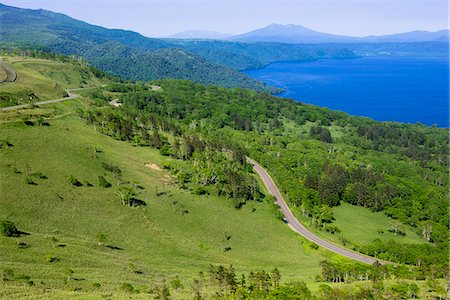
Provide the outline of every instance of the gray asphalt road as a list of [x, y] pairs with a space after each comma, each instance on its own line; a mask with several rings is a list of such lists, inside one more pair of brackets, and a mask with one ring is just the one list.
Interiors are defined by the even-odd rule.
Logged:
[[360, 254], [338, 246], [319, 237], [304, 227], [293, 214], [286, 203], [272, 179], [265, 169], [261, 167], [258, 163], [248, 157], [247, 160], [253, 167], [255, 171], [261, 178], [264, 184], [270, 193], [275, 196], [277, 205], [279, 205], [280, 209], [284, 216], [287, 223], [293, 230], [314, 243], [336, 253], [357, 261], [368, 264], [372, 264], [377, 261], [382, 264], [385, 263], [371, 257]]
[[[68, 97], [61, 98], [59, 99], [42, 101], [34, 103], [34, 105], [39, 105], [55, 103], [70, 100], [79, 97], [79, 95], [68, 92]], [[1, 108], [0, 111], [9, 111], [24, 108], [31, 106], [31, 104], [29, 103], [27, 104], [19, 105]]]
[[17, 77], [17, 74], [15, 70], [3, 62], [0, 61], [0, 68], [2, 68], [6, 73], [6, 78], [0, 80], [0, 83], [7, 82], [12, 82], [16, 81]]
[[[59, 99], [42, 101], [34, 103], [34, 105], [41, 105], [54, 103], [61, 102], [77, 98], [79, 95], [71, 93], [73, 91], [88, 90], [98, 88], [96, 87], [87, 87], [85, 88], [76, 88], [68, 89], [66, 90], [69, 96], [67, 97], [61, 98]], [[31, 104], [22, 104], [24, 105], [19, 105], [8, 107], [0, 108], [0, 111], [9, 111], [24, 108], [31, 106]], [[154, 85], [151, 86], [151, 87], [153, 91], [157, 91], [161, 89], [161, 87]], [[110, 102], [111, 105], [118, 106], [121, 104], [116, 101], [118, 101], [117, 99]]]

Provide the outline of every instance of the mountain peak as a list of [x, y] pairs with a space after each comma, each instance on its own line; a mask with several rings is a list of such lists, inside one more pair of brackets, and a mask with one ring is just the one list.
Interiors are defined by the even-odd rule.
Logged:
[[314, 31], [310, 29], [301, 25], [293, 24], [283, 24], [273, 23], [264, 28], [270, 30], [289, 31]]
[[295, 24], [289, 23], [291, 24], [285, 24], [273, 23], [266, 27], [270, 27], [285, 28], [307, 28], [301, 25]]

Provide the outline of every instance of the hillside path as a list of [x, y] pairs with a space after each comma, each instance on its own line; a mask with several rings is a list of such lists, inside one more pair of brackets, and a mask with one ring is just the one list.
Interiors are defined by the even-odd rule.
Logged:
[[322, 247], [351, 259], [367, 264], [373, 264], [377, 261], [381, 264], [386, 263], [371, 257], [360, 254], [338, 246], [319, 237], [310, 231], [298, 221], [291, 211], [283, 198], [274, 182], [266, 170], [255, 161], [247, 157], [247, 161], [252, 165], [254, 170], [260, 177], [269, 192], [276, 198], [276, 202], [284, 216], [284, 220], [290, 228], [307, 239]]
[[6, 75], [6, 78], [4, 79], [0, 79], [0, 83], [7, 82], [12, 82], [16, 81], [17, 77], [17, 74], [15, 70], [2, 61], [0, 61], [0, 68], [3, 69]]
[[[79, 88], [67, 89], [66, 91], [68, 95], [67, 97], [60, 98], [58, 99], [41, 101], [39, 102], [35, 102], [33, 105], [40, 105], [56, 103], [78, 98], [79, 96], [78, 94], [70, 93], [73, 91], [85, 90], [94, 89], [98, 87], [87, 87], [85, 88]], [[7, 107], [0, 108], [0, 111], [9, 111], [28, 107], [32, 105], [33, 104], [31, 103], [25, 103], [27, 104], [18, 105]]]

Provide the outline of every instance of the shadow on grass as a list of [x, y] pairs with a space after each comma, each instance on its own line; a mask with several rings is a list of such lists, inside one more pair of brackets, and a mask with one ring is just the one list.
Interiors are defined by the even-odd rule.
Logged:
[[130, 206], [134, 207], [139, 206], [145, 206], [148, 204], [144, 201], [139, 199], [137, 199], [134, 198], [130, 200]]
[[105, 245], [105, 247], [113, 250], [125, 250], [123, 248], [111, 245]]

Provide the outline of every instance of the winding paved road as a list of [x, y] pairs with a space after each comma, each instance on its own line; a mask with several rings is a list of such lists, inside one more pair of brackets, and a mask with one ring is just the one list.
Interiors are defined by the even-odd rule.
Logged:
[[329, 250], [354, 260], [368, 264], [373, 264], [377, 261], [383, 265], [385, 262], [349, 250], [338, 246], [321, 238], [314, 234], [302, 225], [293, 214], [286, 203], [272, 179], [265, 169], [260, 166], [257, 162], [247, 157], [247, 161], [252, 165], [254, 170], [260, 177], [268, 190], [276, 199], [276, 203], [279, 207], [285, 218], [285, 222], [295, 231], [307, 239]]
[[[74, 99], [80, 96], [79, 95], [68, 92], [68, 97], [61, 98], [59, 99], [42, 101], [38, 102], [35, 102], [34, 105], [39, 105], [55, 103], [73, 99]], [[26, 103], [28, 104], [25, 104], [13, 106], [1, 108], [0, 111], [9, 111], [24, 108], [28, 107], [32, 105], [31, 103]]]
[[17, 74], [15, 70], [2, 61], [0, 61], [0, 68], [1, 68], [5, 71], [6, 77], [5, 79], [1, 79], [0, 82], [0, 83], [7, 82], [12, 82], [16, 81], [17, 77]]
[[[77, 98], [80, 96], [78, 94], [70, 93], [73, 91], [86, 90], [98, 88], [99, 87], [87, 87], [85, 88], [77, 88], [67, 89], [66, 91], [68, 95], [69, 96], [58, 99], [41, 101], [39, 102], [35, 102], [34, 105], [39, 105], [50, 104], [54, 103], [61, 102]], [[9, 111], [28, 107], [32, 105], [31, 103], [27, 103], [27, 104], [12, 106], [8, 107], [0, 108], [0, 111]]]

